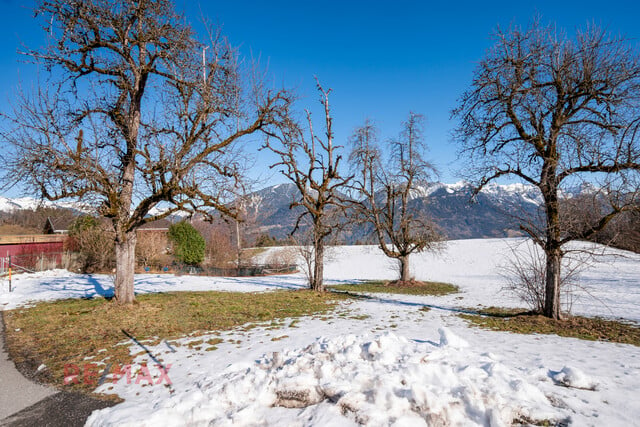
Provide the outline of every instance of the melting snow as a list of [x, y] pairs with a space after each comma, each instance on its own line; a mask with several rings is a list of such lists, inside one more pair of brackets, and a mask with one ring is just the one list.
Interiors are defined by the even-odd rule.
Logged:
[[[286, 418], [286, 425], [355, 425], [364, 424], [374, 426], [403, 425], [480, 425], [503, 426], [510, 425], [514, 419], [558, 419], [563, 417], [539, 388], [519, 372], [491, 358], [450, 344], [433, 345], [413, 342], [392, 333], [386, 333], [374, 337], [348, 335], [331, 339], [320, 338], [305, 348], [286, 351], [281, 357], [265, 356], [250, 367], [204, 378], [181, 390], [179, 394], [151, 405], [130, 407], [123, 418], [123, 408], [115, 407], [93, 413], [87, 425], [157, 425], [179, 423], [190, 425], [269, 425]], [[451, 331], [441, 331], [449, 343], [463, 343]]]
[[[440, 254], [422, 254], [412, 258], [412, 271], [418, 279], [452, 282], [460, 287], [461, 293], [441, 297], [377, 294], [370, 299], [349, 301], [331, 316], [307, 317], [276, 330], [268, 326], [227, 331], [217, 335], [184, 338], [176, 344], [164, 342], [146, 349], [169, 367], [171, 387], [120, 382], [103, 384], [97, 391], [118, 394], [126, 400], [117, 406], [93, 413], [89, 425], [288, 425], [421, 425], [510, 425], [514, 419], [524, 423], [544, 420], [561, 421], [575, 426], [632, 425], [640, 418], [640, 405], [636, 398], [640, 375], [640, 348], [628, 345], [586, 341], [549, 335], [519, 335], [471, 328], [456, 315], [461, 306], [523, 306], [518, 300], [501, 291], [503, 284], [498, 268], [513, 251], [529, 250], [530, 242], [520, 239], [450, 241]], [[640, 255], [606, 249], [601, 261], [583, 273], [580, 284], [587, 289], [574, 304], [574, 313], [640, 319]], [[0, 288], [0, 308], [18, 307], [37, 300], [108, 295], [113, 291], [110, 276], [79, 275], [63, 271], [14, 276], [15, 291], [8, 294], [5, 281]], [[303, 274], [254, 278], [222, 278], [157, 275], [136, 275], [136, 290], [142, 292], [213, 289], [218, 290], [258, 291], [305, 286]], [[344, 283], [359, 279], [389, 279], [398, 274], [393, 264], [374, 247], [335, 247], [324, 272], [330, 283]], [[183, 345], [191, 339], [207, 340], [214, 338], [223, 340], [214, 352]], [[135, 364], [156, 364], [145, 352], [135, 358]], [[132, 344], [131, 354], [139, 354], [141, 349]], [[419, 310], [426, 305], [432, 308], [427, 312]]]

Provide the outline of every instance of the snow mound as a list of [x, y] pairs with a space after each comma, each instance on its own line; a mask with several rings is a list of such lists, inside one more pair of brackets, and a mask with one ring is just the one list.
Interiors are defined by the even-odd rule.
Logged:
[[455, 348], [465, 348], [470, 345], [463, 339], [456, 335], [446, 328], [439, 328], [438, 331], [440, 335], [440, 347], [449, 346]]
[[574, 388], [590, 390], [596, 390], [598, 386], [598, 383], [582, 371], [574, 367], [565, 366], [560, 372], [551, 372], [550, 374], [553, 380], [557, 383], [564, 386]]
[[[430, 344], [413, 342], [390, 332], [376, 337], [347, 335], [330, 339], [320, 338], [305, 348], [286, 351], [263, 357], [251, 366], [229, 368], [221, 375], [205, 377], [187, 384], [174, 385], [176, 392], [169, 398], [143, 402], [125, 402], [114, 407], [94, 412], [87, 422], [87, 426], [122, 425], [150, 426], [167, 425], [351, 425], [364, 424], [374, 426], [399, 425], [460, 425], [499, 426], [511, 425], [514, 419], [556, 419], [559, 415], [540, 389], [531, 383], [519, 372], [472, 350], [450, 345], [437, 347]], [[454, 335], [443, 330], [440, 335], [448, 342], [455, 342]]]

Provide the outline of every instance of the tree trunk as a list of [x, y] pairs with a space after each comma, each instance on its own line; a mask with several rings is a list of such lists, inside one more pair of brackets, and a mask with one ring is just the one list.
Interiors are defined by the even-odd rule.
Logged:
[[116, 257], [115, 298], [118, 304], [130, 304], [135, 301], [134, 288], [135, 255], [136, 237], [136, 232], [124, 233], [116, 239], [115, 247]]
[[544, 316], [558, 320], [561, 319], [560, 294], [561, 272], [561, 252], [558, 250], [553, 250], [546, 254], [546, 278], [545, 297]]
[[546, 275], [544, 316], [558, 320], [561, 318], [560, 301], [561, 267], [562, 252], [560, 242], [561, 234], [560, 217], [558, 195], [558, 189], [559, 185], [557, 180], [556, 169], [557, 165], [555, 161], [551, 161], [544, 164], [541, 180], [543, 184], [541, 191], [545, 202], [546, 220], [546, 240], [544, 249], [546, 257]]
[[404, 255], [406, 256], [401, 256], [399, 259], [400, 267], [400, 271], [401, 275], [400, 280], [403, 282], [407, 282], [411, 280], [409, 264], [409, 255]]
[[314, 239], [314, 259], [313, 274], [311, 286], [312, 289], [319, 292], [324, 292], [323, 276], [324, 258], [324, 240], [319, 236]]

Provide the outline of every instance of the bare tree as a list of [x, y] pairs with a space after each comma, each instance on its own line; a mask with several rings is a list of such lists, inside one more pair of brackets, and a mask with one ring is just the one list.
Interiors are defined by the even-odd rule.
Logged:
[[296, 232], [303, 221], [308, 220], [311, 228], [311, 246], [313, 253], [312, 267], [309, 282], [311, 289], [324, 292], [323, 277], [324, 257], [326, 240], [340, 225], [345, 206], [340, 189], [345, 189], [351, 177], [342, 177], [339, 171], [341, 156], [336, 152], [342, 147], [334, 145], [329, 99], [330, 89], [325, 91], [317, 80], [317, 88], [321, 95], [320, 99], [324, 112], [325, 135], [323, 139], [314, 132], [311, 114], [307, 109], [308, 137], [305, 137], [303, 127], [297, 123], [291, 122], [279, 132], [271, 135], [271, 140], [266, 146], [280, 157], [280, 161], [271, 167], [281, 167], [281, 173], [294, 183], [299, 192], [300, 198], [291, 203], [290, 208], [294, 208], [299, 206], [303, 208], [301, 215], [298, 217], [292, 234]]
[[603, 236], [596, 236], [595, 241], [600, 242], [608, 242], [612, 245], [619, 248], [640, 253], [640, 208], [636, 210], [627, 212], [614, 220], [611, 228], [605, 232]]
[[[533, 312], [540, 314], [544, 312], [546, 280], [546, 258], [544, 253], [538, 245], [532, 244], [528, 241], [520, 242], [515, 246], [510, 248], [511, 253], [499, 270], [500, 274], [505, 282], [503, 290], [511, 293], [529, 306]], [[563, 257], [562, 273], [560, 281], [561, 285], [560, 303], [565, 312], [570, 312], [575, 295], [573, 291], [579, 288], [579, 275], [591, 265], [592, 258], [581, 256], [581, 253], [573, 253], [574, 257], [568, 256]]]
[[206, 267], [210, 267], [230, 269], [237, 262], [236, 244], [236, 240], [233, 235], [235, 226], [221, 217], [212, 221], [208, 221], [201, 218], [198, 218], [193, 221], [192, 225], [199, 231], [206, 241], [205, 259], [204, 263]]
[[166, 253], [169, 244], [166, 232], [162, 231], [148, 230], [143, 231], [139, 230], [137, 235], [136, 254], [136, 259], [139, 265], [143, 267], [149, 267], [160, 268], [162, 264], [166, 264], [169, 263], [170, 255]]
[[384, 161], [382, 152], [378, 145], [375, 126], [368, 121], [353, 133], [350, 160], [356, 176], [352, 186], [356, 191], [353, 204], [357, 217], [361, 221], [372, 225], [380, 247], [386, 256], [399, 261], [400, 283], [408, 283], [411, 279], [409, 258], [412, 253], [416, 253], [436, 248], [442, 239], [433, 222], [424, 208], [411, 203], [412, 198], [435, 170], [422, 156], [426, 148], [423, 135], [422, 116], [410, 112], [407, 122], [403, 123], [403, 130], [398, 139], [389, 141], [390, 161]]
[[[459, 120], [456, 137], [461, 145], [461, 154], [471, 160], [467, 169], [477, 184], [476, 193], [489, 182], [505, 176], [514, 176], [538, 188], [543, 198], [545, 222], [540, 229], [522, 223], [521, 228], [543, 249], [546, 257], [545, 270], [546, 277], [544, 316], [561, 319], [560, 301], [561, 261], [564, 255], [563, 245], [572, 240], [589, 238], [603, 228], [617, 215], [633, 207], [638, 198], [638, 186], [632, 183], [640, 169], [640, 145], [637, 138], [640, 97], [640, 64], [637, 52], [622, 39], [610, 37], [606, 32], [596, 27], [589, 27], [570, 38], [552, 26], [545, 27], [535, 20], [527, 30], [515, 27], [506, 32], [498, 29], [495, 44], [476, 69], [471, 88], [463, 94], [458, 108], [451, 114]], [[593, 183], [600, 193], [602, 210], [583, 227], [563, 227], [561, 206], [562, 189], [584, 181]]]
[[[591, 236], [590, 240], [609, 246], [615, 247], [640, 253], [640, 206], [636, 208], [623, 212], [610, 221], [604, 229]], [[573, 223], [573, 227], [586, 228], [599, 215], [603, 213], [607, 207], [606, 204], [603, 204], [601, 198], [594, 195], [574, 197], [561, 203], [561, 212], [567, 212], [563, 215], [563, 222]], [[568, 220], [564, 220], [564, 217], [568, 217]]]
[[283, 91], [271, 93], [260, 82], [244, 79], [236, 52], [220, 34], [212, 30], [206, 42], [201, 42], [182, 16], [177, 14], [169, 0], [124, 0], [116, 1], [50, 0], [41, 2], [35, 13], [42, 16], [50, 42], [44, 49], [26, 52], [49, 72], [49, 79], [31, 95], [22, 94], [12, 113], [4, 115], [7, 124], [1, 133], [13, 148], [5, 157], [7, 186], [20, 182], [28, 190], [50, 200], [71, 198], [89, 200], [102, 216], [110, 219], [115, 233], [116, 264], [115, 297], [120, 304], [132, 303], [134, 299], [133, 278], [135, 262], [136, 229], [143, 224], [169, 215], [180, 210], [210, 212], [210, 206], [228, 215], [234, 214], [227, 204], [233, 188], [241, 178], [241, 158], [238, 154], [238, 146], [250, 135], [270, 127], [289, 106], [288, 95]]

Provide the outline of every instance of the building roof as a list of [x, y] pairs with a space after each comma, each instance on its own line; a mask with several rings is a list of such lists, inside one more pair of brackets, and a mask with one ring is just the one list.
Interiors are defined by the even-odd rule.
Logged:
[[68, 237], [63, 235], [52, 235], [20, 235], [0, 236], [0, 245], [30, 244], [40, 243], [44, 243], [63, 242]]
[[70, 227], [76, 219], [76, 217], [70, 215], [68, 216], [52, 217], [48, 217], [45, 224], [44, 229], [45, 234], [67, 234]]
[[138, 228], [138, 230], [145, 231], [167, 231], [172, 224], [169, 220], [163, 218], [158, 220], [152, 221], [144, 224]]

